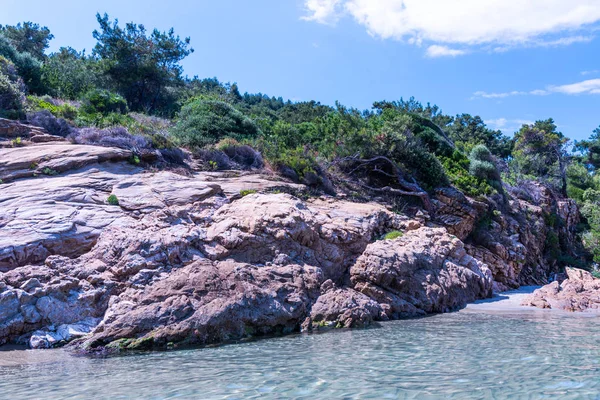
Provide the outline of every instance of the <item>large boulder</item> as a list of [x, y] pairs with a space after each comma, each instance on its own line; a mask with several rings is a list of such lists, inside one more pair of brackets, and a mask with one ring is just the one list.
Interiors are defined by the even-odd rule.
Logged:
[[492, 296], [492, 274], [487, 266], [467, 254], [462, 241], [442, 228], [423, 228], [412, 231], [397, 239], [380, 241], [370, 244], [350, 270], [350, 277], [355, 289], [379, 302], [389, 318], [395, 318], [451, 311], [463, 307], [469, 302]]

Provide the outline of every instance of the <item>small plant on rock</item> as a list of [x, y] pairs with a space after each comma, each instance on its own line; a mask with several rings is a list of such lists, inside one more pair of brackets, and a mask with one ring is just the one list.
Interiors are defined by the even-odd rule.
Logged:
[[246, 190], [241, 190], [240, 193], [241, 196], [244, 197], [248, 195], [257, 193], [257, 191], [253, 189], [248, 189]]
[[383, 239], [386, 240], [393, 240], [399, 238], [403, 236], [403, 233], [399, 231], [392, 231], [384, 235]]
[[45, 168], [44, 168], [42, 172], [44, 175], [53, 176], [58, 174], [58, 172], [57, 171], [47, 167]]
[[21, 137], [14, 138], [16, 139], [11, 140], [11, 143], [12, 147], [19, 147], [23, 146], [23, 145]]
[[107, 198], [107, 203], [110, 205], [114, 206], [118, 206], [119, 205], [119, 201], [116, 195], [112, 194]]

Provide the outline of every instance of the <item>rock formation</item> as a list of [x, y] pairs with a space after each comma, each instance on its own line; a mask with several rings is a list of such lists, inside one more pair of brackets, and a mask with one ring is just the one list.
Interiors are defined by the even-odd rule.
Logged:
[[[381, 321], [456, 310], [471, 301], [491, 296], [493, 289], [500, 290], [532, 282], [543, 282], [555, 267], [544, 257], [546, 238], [550, 233], [544, 218], [554, 214], [562, 220], [561, 231], [569, 239], [578, 216], [575, 206], [539, 189], [532, 191], [539, 199], [512, 199], [500, 208], [489, 202], [472, 200], [452, 188], [439, 190], [434, 199], [435, 215], [420, 212], [411, 217], [393, 212], [380, 203], [355, 203], [339, 197], [303, 197], [304, 186], [283, 181], [273, 174], [245, 172], [208, 172], [153, 170], [136, 164], [127, 150], [59, 142], [0, 148], [0, 333], [0, 343], [27, 343], [32, 347], [52, 347], [70, 342], [89, 351], [105, 349], [167, 348], [171, 346], [209, 344], [255, 336], [332, 327], [358, 327]], [[381, 240], [391, 230], [403, 233], [395, 240]]]
[[546, 309], [556, 309], [574, 312], [589, 311], [600, 312], [600, 279], [595, 278], [589, 272], [573, 268], [566, 268], [567, 279], [561, 282], [556, 280], [545, 286], [537, 290], [525, 299], [522, 304], [526, 306], [531, 306]]

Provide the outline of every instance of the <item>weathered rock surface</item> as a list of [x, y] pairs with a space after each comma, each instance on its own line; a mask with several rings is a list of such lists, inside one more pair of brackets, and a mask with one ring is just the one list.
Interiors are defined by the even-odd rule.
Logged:
[[492, 295], [492, 275], [487, 266], [467, 254], [463, 243], [456, 236], [450, 235], [444, 228], [423, 228], [409, 232], [399, 239], [380, 241], [370, 244], [350, 271], [350, 277], [356, 289], [379, 302], [390, 319], [451, 311], [463, 307], [469, 302]]
[[51, 135], [44, 129], [36, 126], [25, 124], [16, 121], [0, 118], [0, 138], [9, 139], [13, 139], [20, 138], [26, 140], [30, 140], [34, 141], [33, 138], [37, 138], [36, 141], [40, 142], [45, 140], [41, 138], [52, 138], [47, 141], [57, 140], [57, 141], [65, 138], [58, 139], [58, 137]]
[[547, 254], [559, 247], [566, 253], [576, 253], [577, 243], [575, 230], [580, 218], [575, 200], [559, 198], [547, 188], [532, 182], [527, 188], [526, 197], [519, 193], [509, 193], [507, 199], [488, 199], [488, 204], [473, 200], [454, 189], [442, 189], [438, 191], [437, 198], [439, 203], [435, 221], [465, 242], [467, 253], [489, 266], [494, 278], [494, 290], [499, 292], [517, 288], [522, 285], [541, 285], [547, 283], [547, 278], [559, 272], [559, 265]]
[[589, 311], [600, 312], [600, 279], [594, 278], [589, 272], [573, 268], [566, 268], [567, 279], [562, 282], [555, 281], [537, 290], [525, 299], [522, 304], [526, 306], [531, 306], [546, 309], [556, 309], [574, 312]]
[[[331, 327], [358, 327], [381, 321], [455, 310], [472, 301], [490, 296], [493, 288], [513, 287], [531, 279], [545, 280], [552, 268], [544, 257], [547, 230], [540, 226], [548, 214], [555, 211], [562, 218], [565, 235], [577, 218], [577, 208], [542, 194], [536, 205], [523, 200], [511, 200], [504, 212], [494, 214], [484, 238], [478, 236], [478, 225], [491, 211], [491, 205], [470, 199], [453, 189], [438, 192], [437, 215], [412, 218], [392, 212], [376, 202], [361, 204], [334, 198], [301, 199], [289, 193], [302, 193], [305, 188], [266, 174], [231, 172], [222, 173], [154, 171], [129, 163], [130, 152], [111, 148], [57, 143], [0, 149], [0, 176], [8, 177], [0, 186], [0, 343], [17, 342], [44, 349], [74, 340], [73, 344], [91, 351], [98, 349], [166, 348], [175, 345], [203, 345], [254, 336]], [[390, 231], [402, 231], [403, 236], [394, 240], [379, 240]], [[114, 193], [120, 205], [109, 205], [106, 198]], [[257, 192], [243, 197], [240, 192], [248, 189]]]

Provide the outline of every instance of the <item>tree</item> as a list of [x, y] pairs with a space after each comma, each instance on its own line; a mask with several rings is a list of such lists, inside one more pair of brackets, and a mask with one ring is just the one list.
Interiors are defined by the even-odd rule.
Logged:
[[80, 53], [69, 47], [65, 48], [63, 47], [58, 52], [51, 54], [42, 67], [42, 81], [49, 94], [55, 97], [74, 100], [79, 98], [89, 91], [100, 85], [100, 80], [98, 76], [98, 68], [97, 63], [94, 59], [86, 57], [84, 53]]
[[47, 27], [42, 27], [38, 24], [30, 22], [23, 22], [25, 23], [20, 23], [15, 26], [0, 26], [0, 34], [8, 39], [19, 53], [28, 53], [37, 59], [41, 61], [46, 58], [45, 51], [49, 46], [49, 42], [54, 38]]
[[550, 118], [549, 120], [537, 121], [532, 125], [524, 125], [516, 135], [515, 147], [513, 164], [515, 164], [518, 173], [526, 175], [531, 175], [552, 185], [558, 189], [563, 195], [567, 196], [567, 169], [570, 162], [570, 156], [568, 150], [570, 141], [560, 132], [558, 132], [554, 120]]
[[575, 144], [575, 149], [582, 152], [586, 163], [590, 169], [597, 170], [600, 168], [600, 126], [594, 130], [592, 135], [588, 140], [577, 142]]
[[42, 63], [28, 52], [19, 52], [10, 40], [4, 36], [0, 34], [0, 55], [11, 61], [15, 66], [19, 75], [20, 75], [29, 91], [36, 94], [45, 94], [45, 89], [42, 83]]
[[22, 113], [23, 104], [25, 99], [24, 92], [24, 85], [13, 63], [4, 57], [0, 56], [0, 117], [19, 118]]
[[105, 74], [109, 77], [116, 90], [126, 98], [132, 110], [153, 113], [171, 113], [174, 100], [168, 88], [183, 84], [182, 75], [182, 66], [178, 63], [192, 52], [189, 38], [182, 39], [175, 35], [172, 28], [167, 32], [161, 32], [155, 29], [148, 35], [145, 26], [132, 23], [127, 23], [123, 29], [118, 24], [118, 20], [111, 22], [107, 14], [103, 16], [97, 13], [97, 19], [101, 30], [94, 30], [93, 37], [98, 41], [93, 51], [93, 55], [99, 58]]
[[510, 156], [512, 150], [513, 142], [499, 130], [494, 131], [487, 128], [483, 120], [478, 116], [472, 116], [469, 114], [460, 114], [454, 118], [452, 124], [447, 127], [448, 134], [456, 144], [459, 149], [467, 153], [475, 146], [480, 145], [485, 145], [490, 151], [490, 152], [498, 157], [505, 159]]

